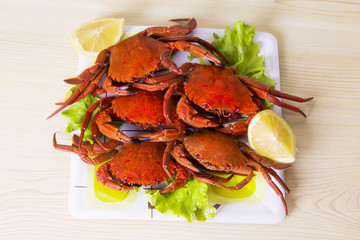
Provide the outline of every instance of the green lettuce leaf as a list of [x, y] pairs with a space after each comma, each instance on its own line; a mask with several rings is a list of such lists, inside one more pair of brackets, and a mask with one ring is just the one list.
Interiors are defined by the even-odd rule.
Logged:
[[[82, 122], [83, 119], [87, 109], [94, 103], [100, 99], [91, 94], [89, 94], [89, 95], [77, 102], [72, 104], [68, 110], [65, 110], [60, 113], [65, 117], [67, 121], [68, 126], [67, 124], [66, 132], [70, 133], [81, 128]], [[84, 137], [83, 140], [86, 141], [90, 142], [91, 144], [94, 143], [94, 139], [91, 135], [91, 125], [93, 118], [96, 113], [100, 108], [97, 108], [94, 112], [92, 116], [91, 120], [87, 128], [84, 133]], [[72, 94], [76, 89], [79, 86], [76, 86], [72, 88], [66, 93], [65, 100], [72, 95]]]
[[208, 185], [198, 180], [193, 179], [188, 181], [184, 186], [171, 192], [163, 194], [160, 194], [159, 190], [153, 190], [144, 192], [148, 195], [148, 199], [151, 204], [160, 212], [165, 215], [175, 215], [179, 217], [184, 217], [188, 222], [192, 222], [193, 219], [200, 221], [205, 221], [211, 219], [215, 215], [216, 211], [214, 207], [209, 204], [207, 191], [208, 189]]
[[258, 43], [254, 43], [253, 40], [255, 36], [255, 26], [251, 26], [247, 25], [244, 21], [239, 21], [234, 23], [234, 28], [231, 29], [228, 27], [225, 28], [224, 35], [225, 36], [221, 37], [215, 33], [214, 34], [215, 41], [211, 43], [226, 57], [229, 62], [227, 66], [236, 68], [239, 75], [245, 75], [254, 79], [273, 88], [275, 87], [275, 81], [271, 79], [266, 76], [265, 67], [265, 59], [259, 55], [260, 51], [259, 50], [260, 48]]

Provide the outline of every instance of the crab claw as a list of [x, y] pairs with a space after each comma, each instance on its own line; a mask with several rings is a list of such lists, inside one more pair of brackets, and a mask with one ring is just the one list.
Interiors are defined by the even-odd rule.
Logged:
[[179, 27], [183, 27], [183, 29], [187, 29], [190, 32], [194, 30], [197, 26], [197, 23], [195, 19], [194, 18], [188, 19], [183, 19], [177, 18], [179, 19], [172, 19], [168, 21], [177, 22], [182, 22], [187, 21], [186, 25], [182, 26], [177, 26]]
[[193, 18], [190, 19], [172, 19], [169, 21], [177, 22], [181, 22], [186, 21], [188, 22], [184, 25], [177, 25], [166, 27], [152, 27], [145, 29], [142, 33], [146, 35], [150, 33], [160, 37], [171, 36], [178, 36], [185, 35], [191, 32], [196, 28], [197, 24], [196, 20]]

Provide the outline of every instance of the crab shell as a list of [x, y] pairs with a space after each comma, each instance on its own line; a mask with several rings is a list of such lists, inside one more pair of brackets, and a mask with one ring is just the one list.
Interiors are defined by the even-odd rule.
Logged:
[[[132, 95], [123, 96], [119, 96], [112, 101], [112, 108], [115, 115], [120, 118], [128, 122], [133, 123], [140, 125], [144, 128], [148, 126], [158, 126], [167, 122], [164, 116], [163, 111], [164, 91], [158, 91], [152, 92], [148, 91], [138, 90], [136, 94]], [[172, 101], [172, 107], [174, 113], [175, 111], [176, 105]], [[173, 118], [175, 117], [173, 113]]]
[[236, 141], [232, 138], [226, 135], [216, 132], [207, 130], [184, 138], [184, 145], [186, 149], [190, 154], [194, 158], [206, 168], [210, 170], [229, 172], [241, 172], [242, 169], [246, 167], [247, 158], [243, 154], [238, 146]]
[[223, 115], [235, 112], [246, 114], [257, 112], [260, 108], [252, 101], [253, 94], [248, 89], [237, 77], [230, 68], [225, 68], [213, 65], [196, 65], [193, 69], [188, 72], [188, 81], [185, 86], [185, 93], [192, 102], [206, 110], [215, 113]]
[[128, 143], [122, 146], [119, 151], [112, 160], [108, 162], [107, 170], [114, 176], [124, 182], [128, 184], [151, 185], [155, 185], [167, 179], [168, 177], [163, 168], [162, 164], [162, 160], [165, 149], [165, 146], [161, 143], [143, 142], [139, 144]]
[[[134, 79], [140, 78], [148, 75], [152, 72], [158, 69], [161, 65], [161, 60], [162, 56], [166, 55], [166, 52], [172, 53], [172, 51], [167, 44], [149, 37], [137, 34], [122, 41], [110, 48], [111, 53], [110, 60], [110, 64], [108, 72], [110, 77], [114, 80], [118, 82], [128, 82]], [[141, 59], [139, 62], [139, 58]]]

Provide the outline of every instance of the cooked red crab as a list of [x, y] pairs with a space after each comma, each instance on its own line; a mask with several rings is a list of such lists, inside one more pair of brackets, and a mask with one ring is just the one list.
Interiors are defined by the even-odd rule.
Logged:
[[[305, 102], [310, 101], [313, 97], [304, 99], [275, 90], [248, 77], [240, 75], [236, 75], [236, 70], [232, 68], [225, 68], [213, 65], [202, 65], [190, 63], [185, 63], [180, 68], [182, 72], [186, 74], [185, 94], [178, 103], [177, 108], [177, 113], [178, 117], [188, 124], [195, 127], [219, 127], [218, 123], [204, 116], [196, 110], [195, 105], [207, 112], [226, 118], [229, 117], [236, 119], [240, 117], [240, 113], [250, 117], [245, 121], [238, 121], [232, 124], [228, 124], [226, 128], [217, 128], [217, 130], [230, 134], [237, 135], [245, 134], [251, 117], [264, 108], [260, 99], [267, 99], [278, 106], [286, 108], [299, 113], [305, 117], [307, 116], [298, 108], [280, 101], [276, 97], [282, 98], [298, 102]], [[175, 88], [169, 88], [167, 95], [171, 95]], [[170, 111], [165, 109], [165, 113]]]
[[[74, 136], [73, 142], [72, 146], [57, 144], [54, 133], [53, 143], [54, 147], [59, 150], [76, 153], [86, 164], [95, 165], [101, 164], [106, 161], [110, 160], [99, 167], [97, 171], [96, 176], [99, 182], [108, 187], [117, 190], [132, 190], [134, 185], [156, 185], [168, 179], [168, 175], [175, 176], [175, 180], [165, 188], [160, 191], [160, 193], [165, 193], [176, 189], [182, 186], [189, 180], [190, 176], [185, 168], [173, 162], [169, 162], [166, 171], [163, 166], [163, 159], [165, 148], [164, 143], [158, 143], [142, 142], [141, 144], [125, 143], [119, 142], [115, 140], [110, 140], [106, 145], [106, 151], [96, 144], [91, 145], [86, 143], [79, 151], [78, 144], [78, 137]], [[114, 148], [120, 146], [119, 152]], [[95, 157], [90, 158], [89, 155], [98, 155]]]
[[174, 111], [170, 118], [171, 118], [172, 122], [167, 121], [163, 113], [164, 91], [148, 92], [150, 91], [137, 90], [137, 94], [114, 97], [109, 97], [101, 99], [90, 107], [87, 111], [84, 117], [81, 129], [80, 141], [79, 145], [81, 146], [82, 139], [84, 132], [87, 127], [93, 112], [98, 106], [105, 106], [95, 116], [93, 121], [92, 132], [93, 137], [100, 146], [102, 145], [97, 136], [98, 129], [103, 134], [111, 139], [126, 142], [130, 142], [132, 139], [122, 132], [118, 127], [111, 124], [119, 119], [135, 125], [140, 128], [145, 129], [149, 126], [160, 130], [156, 132], [145, 135], [150, 136], [155, 141], [167, 141], [176, 139], [185, 133], [185, 126], [183, 122], [175, 116], [175, 111], [176, 105], [172, 100], [166, 101], [170, 108]]
[[[231, 137], [215, 131], [206, 130], [183, 138], [183, 143], [175, 145], [171, 150], [169, 149], [166, 151], [171, 151], [171, 154], [178, 163], [189, 169], [194, 178], [217, 186], [232, 190], [236, 190], [240, 189], [250, 182], [253, 176], [253, 171], [258, 171], [263, 175], [266, 181], [280, 198], [284, 206], [285, 212], [287, 213], [287, 206], [283, 195], [280, 190], [271, 179], [270, 175], [273, 176], [285, 191], [287, 193], [291, 192], [287, 186], [272, 168], [279, 169], [286, 169], [292, 165], [276, 163], [269, 159], [258, 155], [245, 144], [235, 140]], [[204, 174], [198, 164], [206, 169], [212, 171], [236, 174], [247, 176], [242, 181], [235, 186], [230, 187], [220, 184], [212, 174]], [[164, 159], [165, 163], [170, 160], [169, 155], [167, 155], [167, 159]]]
[[[137, 144], [127, 143], [123, 145], [113, 159], [101, 166], [96, 173], [97, 180], [104, 185], [116, 190], [122, 190], [133, 189], [133, 185], [143, 185], [145, 186], [150, 185], [154, 186], [168, 179], [168, 176], [163, 167], [162, 163], [165, 146], [161, 143], [142, 142], [141, 144]], [[177, 166], [173, 163], [171, 163], [168, 168], [169, 172], [175, 175], [175, 181], [159, 192], [161, 193], [165, 193], [176, 189], [184, 185], [189, 180], [189, 175], [183, 167]]]
[[[207, 59], [221, 65], [221, 61], [208, 50], [215, 51], [219, 56], [223, 57], [221, 53], [213, 46], [207, 42], [199, 38], [185, 36], [196, 28], [196, 21], [193, 17], [192, 19], [172, 19], [173, 22], [186, 21], [186, 25], [178, 25], [167, 27], [151, 27], [108, 48], [101, 51], [98, 55], [94, 65], [82, 72], [78, 77], [65, 80], [69, 84], [80, 84], [79, 88], [52, 114], [48, 118], [52, 117], [66, 107], [88, 95], [98, 88], [102, 77], [107, 74], [103, 87], [107, 92], [120, 95], [128, 95], [135, 93], [127, 89], [131, 86], [137, 87], [134, 83], [144, 79], [145, 83], [150, 83], [149, 78], [163, 66], [178, 74], [180, 72], [175, 63], [169, 58], [177, 51], [186, 51], [197, 57]], [[158, 85], [147, 85], [138, 86], [143, 89], [158, 90], [164, 86]], [[191, 42], [196, 42], [205, 47], [205, 49], [197, 45], [191, 44]]]

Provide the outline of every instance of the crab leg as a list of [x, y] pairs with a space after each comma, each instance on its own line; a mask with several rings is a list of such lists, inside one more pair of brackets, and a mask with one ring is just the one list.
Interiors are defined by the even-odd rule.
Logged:
[[146, 78], [144, 80], [145, 83], [150, 84], [154, 84], [162, 82], [173, 79], [177, 78], [180, 75], [178, 74], [173, 72], [169, 72], [158, 76]]
[[[58, 144], [56, 140], [56, 134], [54, 134], [53, 139], [53, 145], [55, 149], [68, 152], [72, 152], [78, 155], [86, 164], [95, 165], [99, 164], [112, 158], [117, 152], [114, 148], [120, 144], [117, 144], [117, 142], [114, 146], [114, 142], [110, 142], [107, 151], [101, 150], [99, 150], [99, 147], [95, 144], [91, 147], [87, 146], [89, 147], [86, 149], [79, 149], [76, 145], [70, 146], [66, 145]], [[99, 155], [93, 158], [88, 157], [88, 155]]]
[[[98, 96], [102, 94], [106, 93], [106, 90], [102, 88], [97, 87], [92, 93], [94, 96]], [[55, 105], [62, 105], [65, 103], [63, 102], [59, 102], [55, 103]]]
[[109, 169], [108, 171], [109, 165], [106, 163], [105, 163], [97, 170], [96, 175], [97, 180], [105, 186], [113, 189], [118, 191], [127, 190], [132, 190], [133, 188], [132, 186], [128, 185], [124, 182], [119, 179], [116, 178], [110, 174]]
[[[225, 178], [213, 175], [208, 174], [200, 171], [197, 167], [194, 166], [186, 156], [186, 151], [183, 145], [181, 144], [176, 146], [172, 149], [171, 154], [176, 160], [176, 162], [183, 166], [191, 171], [193, 176], [199, 180], [201, 179], [201, 181], [213, 184], [219, 186], [219, 182], [225, 183], [231, 180], [234, 175], [235, 174], [231, 174], [229, 177]], [[169, 161], [170, 157], [168, 153], [165, 157], [169, 159], [165, 159], [163, 160]], [[171, 149], [172, 148], [174, 144], [172, 142], [170, 146], [170, 144], [168, 145]], [[168, 151], [170, 150], [169, 148]]]
[[93, 104], [87, 109], [83, 118], [82, 125], [80, 129], [81, 131], [80, 135], [79, 148], [81, 148], [83, 139], [84, 133], [91, 119], [91, 117], [93, 113], [98, 107], [103, 106], [110, 106], [111, 102], [115, 97], [106, 97], [108, 98], [103, 98]]
[[[97, 143], [91, 144], [87, 142], [83, 142], [82, 149], [89, 149], [93, 152], [88, 152], [88, 155], [95, 155], [104, 153], [114, 149], [118, 146], [121, 146], [123, 143], [119, 141], [112, 139], [110, 139], [110, 140], [102, 144], [101, 145]], [[78, 148], [80, 139], [79, 136], [74, 134], [73, 137], [73, 145]]]
[[286, 193], [290, 193], [290, 190], [285, 183], [280, 177], [274, 170], [270, 168], [264, 167], [268, 173], [276, 179], [276, 180], [282, 187]]
[[290, 190], [286, 184], [272, 168], [279, 169], [286, 169], [292, 166], [290, 164], [278, 163], [273, 162], [271, 159], [261, 156], [256, 153], [244, 143], [238, 141], [239, 145], [244, 151], [247, 156], [250, 156], [250, 160], [251, 159], [258, 163], [265, 168], [266, 172], [270, 173], [271, 177], [272, 175], [285, 191], [286, 193], [290, 193]]
[[149, 91], [156, 91], [163, 90], [174, 84], [177, 87], [175, 88], [180, 88], [183, 81], [183, 78], [184, 77], [176, 75], [178, 76], [176, 78], [167, 80], [159, 83], [153, 84], [134, 83], [132, 85], [133, 87], [144, 90]]
[[292, 95], [281, 92], [271, 88], [268, 86], [264, 84], [260, 83], [249, 77], [243, 75], [239, 75], [239, 79], [252, 86], [259, 89], [269, 93], [270, 94], [274, 95], [274, 96], [290, 100], [298, 102], [305, 102], [309, 101], [313, 99], [313, 97], [307, 98], [302, 98]]
[[165, 188], [160, 191], [160, 193], [164, 193], [175, 190], [176, 189], [183, 186], [189, 179], [188, 173], [181, 166], [176, 168], [176, 177], [174, 181], [173, 177], [168, 168], [171, 160], [170, 155], [174, 145], [174, 141], [170, 141], [172, 142], [169, 142], [165, 150], [163, 157], [163, 168], [166, 173], [172, 181], [172, 183]]
[[[96, 89], [102, 77], [107, 71], [107, 66], [105, 66], [108, 60], [108, 52], [105, 48], [105, 50], [101, 51], [98, 56], [96, 60], [95, 65], [85, 70], [78, 76], [79, 82], [83, 82], [80, 85], [68, 99], [56, 110], [46, 119], [48, 119], [52, 117], [61, 111], [68, 106], [78, 101], [83, 98], [87, 95], [91, 93], [95, 89]], [[74, 82], [75, 80], [68, 79], [67, 81]]]
[[118, 151], [114, 149], [109, 152], [102, 154], [99, 155], [94, 158], [91, 158], [86, 155], [81, 157], [82, 161], [83, 161], [87, 164], [92, 165], [97, 165], [102, 163], [113, 158]]
[[[96, 143], [98, 143], [101, 148], [105, 149], [104, 145], [103, 145], [98, 137], [99, 128], [98, 127], [95, 121], [93, 121], [92, 124], [91, 128], [91, 132], [92, 136]], [[101, 109], [95, 114], [94, 119], [96, 119], [101, 112], [103, 110]]]
[[290, 190], [285, 183], [279, 176], [272, 168], [277, 169], [282, 169], [280, 170], [286, 169], [292, 166], [291, 164], [276, 163], [270, 159], [259, 155], [256, 153], [249, 147], [244, 143], [238, 141], [239, 146], [241, 147], [245, 154], [265, 168], [268, 173], [272, 175], [283, 188], [284, 189], [286, 193], [290, 193]]
[[242, 148], [243, 152], [244, 152], [247, 154], [254, 160], [258, 163], [265, 167], [270, 168], [272, 168], [280, 170], [284, 170], [289, 168], [293, 165], [284, 163], [278, 163], [271, 159], [264, 156], [262, 156], [257, 153], [247, 145], [244, 143], [240, 141], [238, 141], [238, 145]]
[[115, 139], [119, 141], [126, 142], [131, 142], [132, 140], [131, 138], [126, 135], [120, 130], [116, 127], [110, 124], [112, 121], [111, 113], [111, 109], [104, 109], [106, 110], [100, 112], [96, 119], [94, 119], [101, 133], [102, 133], [106, 136], [112, 139]]
[[190, 176], [186, 169], [181, 166], [179, 166], [174, 170], [176, 171], [175, 176], [175, 180], [165, 188], [161, 190], [160, 191], [161, 194], [167, 193], [168, 192], [173, 191], [181, 187], [187, 183], [190, 178]]
[[230, 174], [228, 177], [224, 178], [226, 177], [215, 176], [217, 175], [206, 174], [202, 172], [202, 174], [206, 176], [208, 179], [221, 183], [226, 183], [230, 181], [234, 176], [236, 174]]
[[176, 85], [174, 84], [170, 86], [164, 96], [163, 106], [163, 110], [164, 116], [167, 120], [168, 122], [172, 123], [172, 120], [170, 119], [171, 111], [171, 106], [170, 102], [172, 95], [174, 92], [176, 88]]
[[258, 155], [256, 152], [244, 143], [240, 141], [238, 141], [238, 145], [243, 149], [246, 154], [247, 154], [254, 160], [263, 166], [268, 168], [272, 168], [282, 170], [290, 168], [293, 165], [289, 164], [281, 163], [277, 163], [270, 159], [266, 157]]
[[169, 51], [165, 51], [161, 56], [160, 58], [161, 64], [162, 65], [165, 67], [166, 67], [173, 72], [175, 72], [177, 74], [181, 74], [181, 73], [177, 66], [170, 58], [172, 52], [170, 49]]
[[170, 163], [170, 159], [171, 151], [174, 145], [174, 141], [170, 141], [167, 145], [164, 152], [162, 165], [164, 170], [168, 176], [173, 182], [174, 180], [168, 168]]
[[194, 56], [199, 58], [203, 58], [211, 61], [220, 65], [222, 65], [222, 62], [214, 55], [209, 51], [208, 50], [201, 47], [200, 46], [189, 43], [190, 42], [179, 40], [181, 41], [169, 42], [168, 44], [170, 48], [175, 50], [184, 51], [188, 52]]
[[176, 160], [179, 164], [189, 169], [190, 169], [195, 172], [200, 172], [200, 170], [191, 163], [189, 159], [187, 159], [186, 155], [186, 151], [183, 145], [182, 144], [180, 145], [175, 146], [171, 152], [171, 154]]
[[158, 37], [169, 36], [174, 36], [185, 35], [191, 32], [196, 28], [197, 24], [196, 20], [193, 18], [190, 19], [172, 19], [169, 21], [177, 22], [181, 22], [186, 21], [188, 22], [184, 25], [177, 25], [166, 27], [152, 27], [148, 28], [143, 31], [143, 35], [152, 34]]
[[164, 129], [161, 131], [155, 133], [143, 134], [132, 138], [137, 139], [138, 139], [142, 141], [159, 142], [170, 141], [178, 139], [180, 136], [184, 135], [186, 130], [185, 125], [181, 120], [177, 120], [172, 124], [170, 129]]
[[91, 148], [89, 147], [85, 149], [86, 148], [82, 148], [80, 149], [75, 145], [70, 146], [68, 145], [58, 144], [56, 138], [56, 133], [54, 133], [53, 138], [53, 146], [55, 149], [67, 152], [72, 152], [79, 155], [94, 155], [101, 154], [106, 152], [108, 151], [100, 150], [96, 149], [96, 147]]
[[[83, 73], [79, 75], [79, 77], [73, 78], [71, 78], [63, 80], [65, 83], [73, 85], [78, 85], [84, 82], [84, 77], [80, 77], [82, 75]], [[86, 70], [85, 69], [86, 73], [91, 71], [87, 69]]]
[[233, 176], [233, 174], [228, 177], [225, 181], [223, 180], [218, 180], [219, 177], [215, 178], [211, 175], [202, 173], [201, 174], [194, 172], [191, 170], [190, 170], [194, 178], [200, 181], [213, 185], [223, 188], [231, 190], [238, 190], [242, 188], [251, 181], [251, 180], [253, 176], [253, 172], [249, 170], [249, 174], [239, 183], [234, 187], [228, 187], [219, 183], [220, 182], [226, 182], [227, 180], [229, 181]]
[[[168, 122], [172, 122], [172, 120], [170, 118], [171, 111], [170, 106], [170, 100], [173, 93], [181, 87], [181, 91], [183, 91], [183, 84], [179, 84], [182, 83], [183, 78], [181, 76], [181, 78], [177, 80], [181, 80], [181, 81], [171, 84], [168, 88], [167, 92], [165, 93], [163, 105], [164, 116], [167, 120]], [[180, 68], [181, 73], [182, 72], [186, 72], [187, 71], [193, 66], [191, 63], [189, 64], [184, 63]], [[184, 95], [180, 100], [181, 102], [181, 99], [187, 100], [187, 99]]]
[[296, 107], [286, 103], [282, 102], [272, 95], [265, 91], [249, 86], [248, 87], [254, 95], [260, 98], [267, 99], [272, 102], [272, 103], [281, 107], [283, 107], [293, 111], [299, 113], [306, 118], [306, 116], [304, 112], [300, 109]]
[[204, 117], [197, 112], [192, 106], [192, 105], [186, 96], [184, 95], [179, 101], [176, 109], [178, 117], [184, 121], [185, 123], [190, 125], [194, 127], [202, 128], [207, 127], [217, 127], [220, 125], [216, 123], [205, 117]]
[[[228, 187], [224, 186], [224, 188], [231, 190], [238, 190], [242, 188], [250, 182], [253, 177], [253, 171], [249, 169], [243, 169], [247, 171], [246, 174], [247, 174], [245, 178], [239, 183], [236, 186], [232, 187]], [[246, 172], [242, 172], [241, 174], [245, 173]]]
[[302, 98], [275, 90], [266, 85], [260, 83], [246, 76], [241, 75], [240, 74], [239, 79], [248, 84], [248, 87], [254, 95], [261, 98], [270, 100], [273, 103], [281, 107], [283, 107], [299, 113], [305, 117], [307, 116], [298, 108], [288, 104], [282, 102], [277, 99], [276, 97], [278, 97], [298, 102], [305, 102], [309, 101], [313, 99], [313, 97], [307, 98]]
[[108, 92], [112, 94], [123, 95], [133, 95], [136, 93], [127, 89], [131, 86], [128, 84], [127, 84], [120, 86], [114, 86], [113, 83], [114, 83], [111, 77], [109, 76], [104, 80], [103, 84], [103, 88]]
[[264, 177], [266, 181], [280, 198], [284, 206], [285, 212], [287, 215], [288, 213], [287, 205], [286, 203], [283, 195], [279, 188], [278, 188], [272, 180], [266, 169], [267, 168], [262, 167], [260, 164], [253, 161], [249, 161], [247, 164], [255, 170], [261, 173]]
[[222, 133], [236, 136], [239, 135], [243, 135], [247, 133], [248, 127], [250, 122], [254, 115], [243, 121], [237, 121], [232, 123], [224, 124], [224, 127], [220, 128], [215, 128], [215, 130]]
[[78, 95], [78, 97], [73, 101], [76, 102], [82, 99], [92, 93], [97, 92], [96, 90], [98, 89], [98, 85], [102, 78], [105, 73], [106, 73], [108, 69], [107, 65], [105, 68], [103, 68], [96, 78], [91, 82], [90, 86], [86, 88], [83, 92]]
[[217, 48], [208, 42], [198, 37], [172, 37], [174, 38], [170, 38], [160, 39], [160, 41], [167, 42], [183, 41], [190, 42], [195, 42], [199, 44], [209, 50], [214, 52], [219, 56], [228, 64], [229, 64], [228, 60], [225, 57]]

